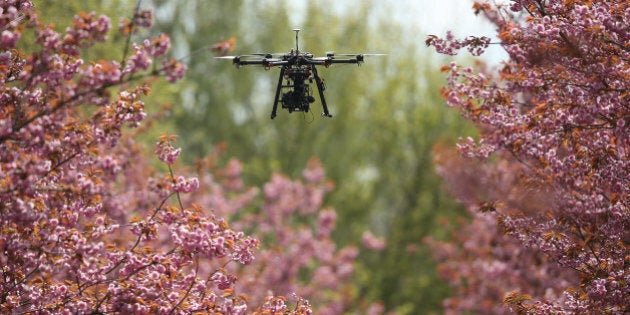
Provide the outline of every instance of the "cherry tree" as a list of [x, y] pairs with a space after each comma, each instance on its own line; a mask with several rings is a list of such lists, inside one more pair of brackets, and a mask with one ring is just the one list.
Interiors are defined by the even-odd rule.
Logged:
[[[142, 98], [150, 92], [150, 78], [161, 77], [172, 83], [184, 75], [186, 65], [167, 56], [169, 36], [161, 35], [135, 42], [139, 29], [151, 26], [151, 12], [136, 8], [132, 17], [119, 21], [118, 30], [127, 38], [129, 51], [123, 51], [123, 60], [83, 60], [82, 55], [97, 43], [106, 41], [111, 25], [109, 17], [90, 13], [77, 13], [71, 26], [61, 33], [38, 20], [37, 12], [29, 0], [9, 0], [0, 4], [0, 263], [0, 311], [4, 313], [66, 314], [101, 313], [175, 314], [210, 313], [311, 314], [312, 306], [302, 296], [312, 296], [324, 314], [338, 314], [349, 308], [353, 298], [347, 285], [359, 249], [351, 246], [338, 249], [329, 236], [334, 229], [335, 210], [322, 207], [325, 193], [333, 188], [325, 178], [323, 168], [315, 159], [305, 168], [302, 182], [277, 174], [261, 189], [245, 186], [241, 178], [242, 165], [235, 159], [222, 166], [215, 155], [201, 160], [195, 169], [182, 166], [176, 162], [182, 150], [175, 146], [175, 136], [163, 135], [154, 149], [156, 159], [147, 156], [142, 145], [133, 138], [144, 129], [148, 118]], [[20, 48], [20, 41], [27, 32], [35, 38], [35, 46], [30, 52]], [[234, 44], [231, 40], [212, 47], [220, 54]]]
[[431, 241], [442, 264], [443, 275], [456, 287], [459, 294], [446, 302], [447, 309], [460, 311], [486, 307], [487, 312], [502, 313], [501, 299], [511, 311], [549, 313], [622, 313], [630, 310], [630, 211], [629, 207], [630, 177], [630, 105], [630, 27], [630, 10], [626, 1], [513, 0], [508, 3], [475, 2], [474, 9], [495, 24], [500, 42], [492, 43], [489, 38], [456, 38], [449, 33], [445, 39], [430, 35], [426, 42], [439, 52], [452, 55], [464, 47], [474, 54], [480, 54], [491, 45], [499, 44], [510, 57], [496, 70], [482, 69], [478, 71], [453, 63], [442, 68], [449, 76], [442, 92], [448, 106], [456, 108], [479, 128], [479, 139], [465, 138], [458, 145], [459, 152], [470, 161], [458, 159], [446, 150], [438, 151], [438, 170], [445, 179], [447, 188], [471, 210], [472, 223], [458, 232], [451, 243]]

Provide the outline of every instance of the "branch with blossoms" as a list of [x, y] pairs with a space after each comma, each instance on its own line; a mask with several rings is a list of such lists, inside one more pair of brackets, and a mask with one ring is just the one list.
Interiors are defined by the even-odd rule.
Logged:
[[[2, 48], [5, 52], [1, 54], [0, 59], [4, 66], [2, 86], [6, 84], [18, 86], [18, 82], [35, 93], [31, 95], [20, 95], [7, 90], [5, 96], [7, 104], [13, 104], [16, 110], [12, 120], [4, 123], [0, 132], [0, 141], [5, 141], [36, 120], [68, 107], [92, 104], [101, 107], [110, 103], [109, 89], [116, 86], [121, 86], [153, 76], [165, 76], [170, 83], [182, 78], [187, 66], [174, 59], [165, 57], [170, 45], [169, 37], [164, 34], [154, 38], [145, 40], [140, 44], [133, 43], [131, 56], [127, 57], [129, 48], [125, 48], [122, 64], [115, 61], [98, 61], [84, 67], [84, 60], [80, 58], [81, 51], [90, 48], [94, 43], [106, 41], [110, 26], [110, 20], [104, 15], [97, 17], [95, 13], [80, 13], [74, 17], [73, 24], [63, 36], [35, 19], [35, 15], [29, 12], [21, 14], [29, 19], [24, 22], [29, 28], [35, 28], [36, 42], [42, 48], [27, 58], [18, 50], [10, 50], [15, 47], [20, 34], [19, 30], [16, 26], [10, 40], [2, 41]], [[138, 27], [150, 27], [151, 11], [140, 11], [138, 5], [134, 13], [134, 18], [125, 23], [121, 30], [129, 43], [133, 34], [137, 33]], [[133, 108], [128, 108], [127, 118], [131, 119], [135, 116], [144, 114], [142, 102], [135, 102]], [[28, 1], [20, 2], [21, 8], [32, 9]], [[161, 58], [161, 66], [146, 72], [152, 64], [157, 64]], [[44, 84], [48, 93], [44, 96], [38, 86]], [[10, 20], [14, 15], [8, 15], [4, 21]], [[6, 27], [10, 27], [15, 22], [9, 22]]]
[[[539, 286], [516, 290], [511, 286], [486, 281], [480, 272], [471, 272], [459, 279], [460, 283], [476, 283], [478, 289], [461, 291], [466, 301], [479, 301], [485, 298], [480, 292], [500, 292], [492, 303], [505, 303], [512, 311], [538, 313], [624, 313], [630, 308], [624, 297], [630, 294], [627, 284], [630, 216], [630, 171], [628, 120], [630, 52], [624, 44], [630, 40], [630, 32], [621, 21], [628, 19], [627, 4], [617, 1], [562, 1], [514, 0], [504, 5], [479, 0], [474, 7], [485, 14], [497, 26], [498, 36], [509, 58], [497, 69], [476, 71], [453, 64], [441, 68], [448, 73], [447, 84], [441, 91], [447, 105], [457, 109], [479, 128], [479, 142], [470, 138], [459, 143], [458, 148], [465, 156], [478, 158], [488, 164], [488, 168], [473, 175], [481, 183], [470, 185], [481, 191], [473, 193], [469, 186], [457, 183], [467, 179], [457, 167], [443, 168], [442, 174], [453, 191], [474, 214], [472, 225], [493, 225], [476, 212], [482, 209], [494, 209], [490, 215], [496, 216], [496, 224], [511, 240], [480, 239], [459, 234], [458, 239], [467, 245], [442, 256], [451, 266], [470, 268], [467, 264], [492, 242], [498, 252], [513, 246], [513, 251], [531, 251], [545, 255], [536, 261], [542, 271], [558, 268], [567, 272], [561, 283], [540, 284], [556, 279], [552, 277], [537, 279]], [[450, 54], [462, 45], [475, 48], [479, 43], [429, 37], [426, 42], [437, 47], [438, 52]], [[526, 266], [509, 265], [509, 276], [531, 273]], [[504, 260], [483, 256], [493, 266], [502, 266]], [[545, 195], [545, 203], [534, 203], [531, 195]], [[472, 310], [473, 305], [452, 304], [460, 311]], [[483, 200], [469, 196], [480, 193], [494, 198]], [[543, 294], [542, 290], [558, 284], [557, 289]], [[507, 188], [512, 190], [497, 194]]]
[[438, 53], [449, 55], [456, 55], [460, 49], [465, 48], [474, 56], [478, 56], [484, 53], [485, 51], [491, 43], [491, 39], [484, 36], [479, 37], [475, 36], [470, 36], [463, 39], [456, 39], [452, 32], [448, 31], [445, 38], [442, 38], [435, 35], [428, 35], [424, 43], [428, 46], [433, 46]]

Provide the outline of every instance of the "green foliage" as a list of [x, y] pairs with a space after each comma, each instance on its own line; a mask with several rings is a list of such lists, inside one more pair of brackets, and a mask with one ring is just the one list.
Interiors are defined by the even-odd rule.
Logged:
[[[363, 182], [363, 199], [360, 191], [348, 189], [344, 196], [354, 196], [341, 209], [351, 209], [350, 218], [365, 216], [364, 212], [369, 209], [369, 224], [387, 237], [389, 246], [382, 252], [367, 255], [362, 286], [370, 297], [381, 299], [390, 307], [398, 309], [401, 313], [416, 314], [439, 310], [441, 299], [449, 293], [441, 283], [427, 249], [421, 242], [425, 236], [442, 234], [441, 219], [459, 214], [461, 210], [440, 188], [440, 182], [434, 172], [431, 153], [437, 141], [452, 141], [451, 135], [466, 133], [466, 128], [459, 121], [455, 114], [436, 106], [440, 103], [439, 88], [440, 81], [428, 62], [415, 63], [408, 58], [401, 58], [388, 65], [395, 74], [372, 99], [374, 106], [368, 110], [371, 116], [364, 121], [369, 122], [365, 130], [366, 150], [360, 155], [367, 155], [366, 163], [376, 173], [367, 184]], [[411, 47], [403, 47], [404, 51], [416, 51]], [[355, 185], [344, 185], [348, 187], [358, 187]]]

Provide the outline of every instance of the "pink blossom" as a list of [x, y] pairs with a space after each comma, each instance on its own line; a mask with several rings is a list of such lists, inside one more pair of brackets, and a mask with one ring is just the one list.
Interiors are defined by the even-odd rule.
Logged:
[[159, 36], [151, 40], [148, 39], [144, 40], [143, 44], [144, 48], [150, 56], [154, 58], [157, 57], [162, 56], [166, 54], [170, 47], [170, 38], [165, 34], [160, 34]]
[[152, 26], [153, 14], [154, 13], [150, 10], [141, 10], [143, 11], [138, 11], [134, 13], [134, 17], [133, 21], [134, 25], [136, 25], [140, 27], [148, 28]]
[[261, 309], [264, 312], [268, 312], [271, 314], [281, 313], [285, 313], [287, 310], [287, 304], [286, 306], [285, 301], [283, 298], [275, 297], [269, 297], [262, 306]]
[[183, 176], [178, 176], [172, 186], [173, 191], [178, 192], [189, 193], [199, 188], [199, 182], [197, 178], [195, 177], [190, 178], [186, 178]]
[[173, 59], [164, 59], [162, 64], [162, 68], [165, 74], [167, 81], [171, 83], [175, 82], [183, 77], [187, 69], [186, 65]]
[[362, 241], [364, 246], [368, 249], [376, 251], [382, 251], [386, 246], [386, 242], [383, 238], [379, 238], [375, 236], [369, 231], [365, 231], [362, 236]]
[[148, 69], [152, 62], [150, 55], [145, 46], [141, 46], [137, 44], [133, 44], [133, 53], [131, 57], [127, 61], [126, 59], [126, 64], [124, 69], [123, 74], [135, 73], [144, 70]]
[[216, 273], [212, 275], [211, 280], [212, 281], [214, 282], [218, 289], [223, 290], [230, 288], [236, 279], [234, 276], [230, 275], [226, 275], [221, 272], [216, 272]]
[[331, 209], [324, 209], [319, 213], [317, 231], [320, 237], [326, 236], [330, 236], [330, 234], [333, 230], [335, 226], [335, 222], [337, 217], [337, 215], [335, 211]]
[[306, 181], [310, 182], [315, 183], [319, 182], [323, 180], [325, 176], [325, 172], [321, 164], [317, 159], [313, 158], [308, 161], [307, 167], [302, 173], [302, 175]]
[[162, 138], [159, 142], [156, 143], [156, 147], [155, 151], [160, 161], [169, 165], [173, 165], [175, 161], [181, 152], [181, 148], [177, 148], [177, 149], [172, 146], [171, 141], [166, 138]]
[[14, 47], [16, 43], [19, 38], [19, 34], [18, 33], [14, 33], [10, 31], [6, 30], [4, 30], [0, 35], [0, 47], [4, 50], [10, 49], [10, 48]]

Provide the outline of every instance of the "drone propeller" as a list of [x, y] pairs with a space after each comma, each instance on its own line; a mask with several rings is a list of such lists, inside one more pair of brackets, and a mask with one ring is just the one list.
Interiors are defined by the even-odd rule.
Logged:
[[272, 63], [282, 61], [282, 58], [273, 58], [271, 54], [246, 54], [248, 55], [228, 56], [218, 56], [213, 58], [218, 59], [227, 59], [231, 60], [235, 63], [238, 63], [242, 61], [251, 64], [251, 62], [258, 63], [258, 62], [265, 63]]
[[218, 59], [225, 59], [244, 58], [261, 58], [271, 59], [274, 57], [281, 57], [285, 55], [286, 54], [276, 53], [253, 53], [251, 54], [247, 54], [232, 56], [218, 56], [213, 58]]
[[327, 55], [330, 56], [384, 56], [388, 54], [376, 53], [364, 53], [346, 54], [337, 54], [330, 52], [328, 52]]
[[273, 56], [279, 57], [281, 57], [287, 54], [285, 53], [252, 53], [244, 56], [264, 56], [268, 58], [275, 57]]

